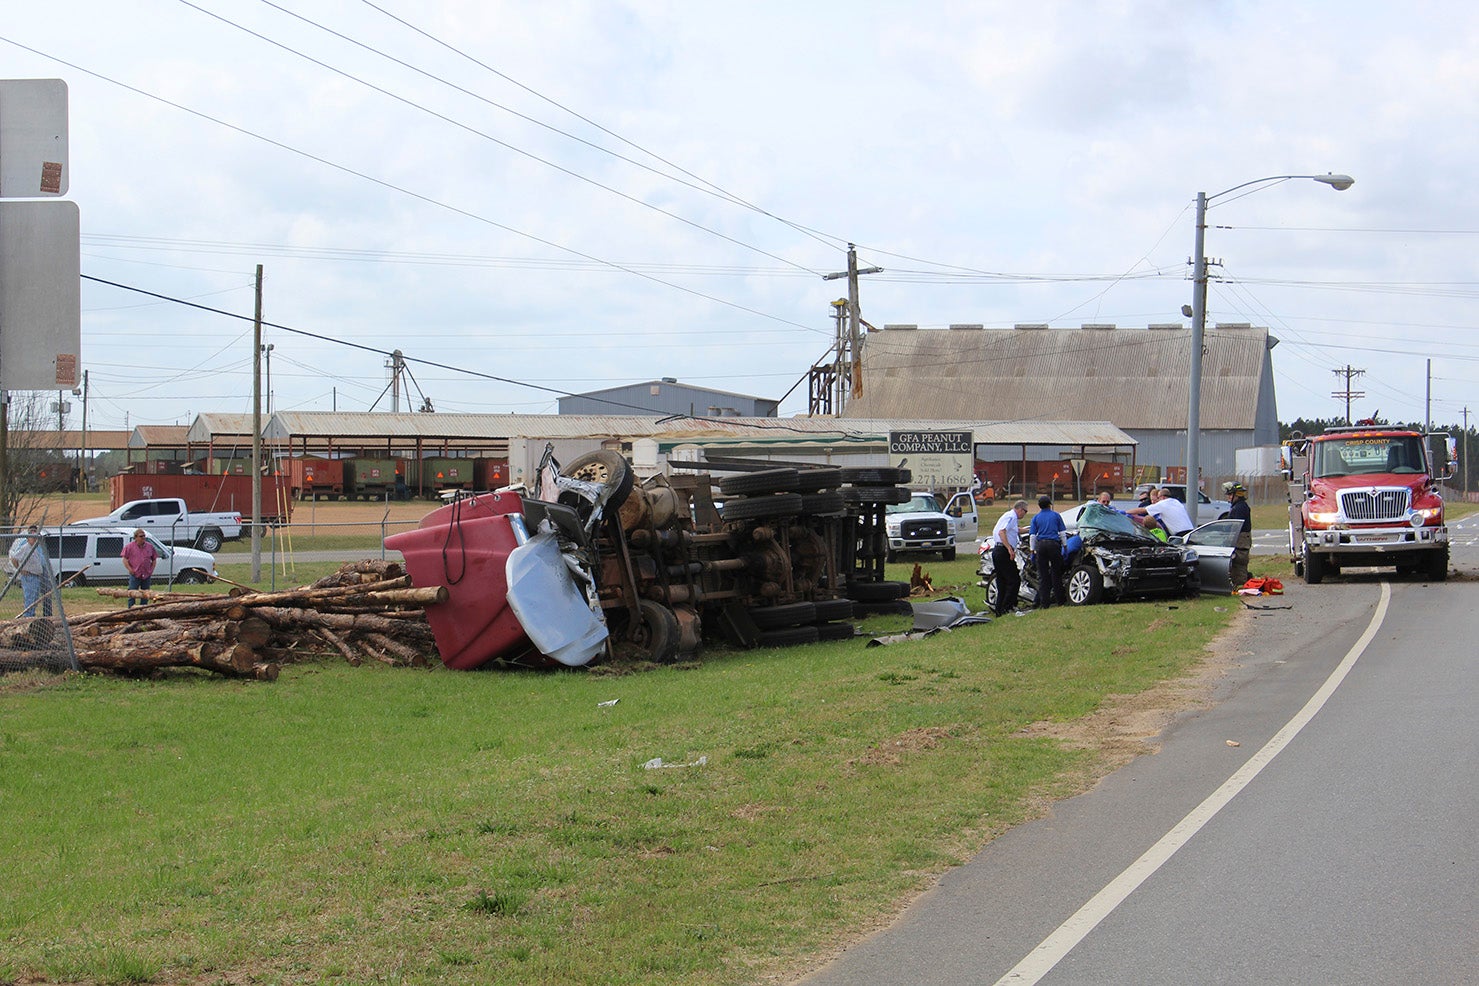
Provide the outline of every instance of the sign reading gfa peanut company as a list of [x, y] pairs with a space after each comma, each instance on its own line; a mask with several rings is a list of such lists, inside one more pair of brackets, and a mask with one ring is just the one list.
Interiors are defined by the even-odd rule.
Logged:
[[922, 488], [938, 489], [970, 487], [974, 477], [974, 437], [971, 431], [932, 431], [898, 432], [890, 431], [889, 436], [889, 461], [896, 467], [909, 469], [912, 475], [909, 485]]

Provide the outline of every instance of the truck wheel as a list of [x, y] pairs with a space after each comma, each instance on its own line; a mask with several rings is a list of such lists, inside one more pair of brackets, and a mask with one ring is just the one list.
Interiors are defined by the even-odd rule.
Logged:
[[570, 478], [615, 487], [607, 502], [606, 509], [608, 513], [615, 511], [625, 502], [633, 487], [634, 477], [629, 463], [621, 454], [610, 450], [600, 450], [577, 457], [562, 469], [562, 474]]
[[1304, 581], [1310, 585], [1316, 585], [1322, 582], [1326, 573], [1326, 559], [1317, 553], [1313, 553], [1306, 547], [1304, 551]]
[[800, 478], [798, 471], [793, 468], [775, 468], [727, 477], [718, 482], [721, 493], [728, 496], [785, 492], [794, 492], [799, 488]]
[[197, 548], [208, 553], [214, 553], [220, 550], [223, 542], [222, 534], [218, 529], [208, 528], [200, 533], [197, 539]]
[[186, 569], [180, 573], [175, 581], [179, 584], [199, 585], [208, 583], [208, 579], [205, 573], [197, 569]]
[[749, 609], [749, 615], [757, 628], [762, 631], [772, 630], [813, 623], [817, 620], [816, 606], [810, 602], [798, 602], [765, 607], [757, 607]]
[[734, 499], [726, 502], [721, 512], [722, 519], [726, 521], [734, 521], [796, 515], [802, 512], [803, 498], [799, 493], [777, 493]]
[[1428, 553], [1426, 560], [1425, 573], [1430, 581], [1445, 581], [1447, 577], [1449, 564], [1449, 552], [1445, 549], [1438, 549]]
[[955, 560], [957, 552], [956, 546], [953, 546], [942, 550], [942, 560], [947, 562]]
[[1079, 606], [1099, 603], [1104, 595], [1103, 575], [1096, 569], [1087, 565], [1076, 565], [1069, 573], [1067, 580], [1067, 596], [1070, 603]]
[[667, 663], [672, 661], [677, 652], [680, 636], [680, 631], [675, 613], [657, 601], [644, 599], [639, 601], [639, 623], [630, 629], [627, 638], [635, 647], [642, 657], [655, 663]]
[[889, 564], [897, 563], [898, 559], [898, 552], [892, 549], [888, 549], [885, 553], [885, 562]]

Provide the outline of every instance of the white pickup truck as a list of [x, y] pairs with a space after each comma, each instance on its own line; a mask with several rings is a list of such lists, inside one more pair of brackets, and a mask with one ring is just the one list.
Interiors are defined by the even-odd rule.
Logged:
[[239, 540], [243, 533], [243, 522], [239, 512], [190, 513], [183, 498], [162, 498], [129, 501], [106, 516], [73, 521], [70, 526], [127, 527], [146, 530], [165, 543], [187, 545], [212, 553], [218, 551], [226, 540]]
[[939, 552], [944, 562], [956, 558], [957, 543], [971, 544], [979, 535], [979, 521], [975, 502], [969, 492], [956, 493], [943, 508], [940, 499], [932, 492], [912, 492], [906, 502], [888, 505], [885, 514], [888, 543], [885, 561], [894, 562], [900, 552]]

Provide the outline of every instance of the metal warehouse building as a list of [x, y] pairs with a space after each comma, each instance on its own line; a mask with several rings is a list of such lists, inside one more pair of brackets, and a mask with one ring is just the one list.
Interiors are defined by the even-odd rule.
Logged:
[[[1051, 329], [1043, 325], [1020, 325], [1012, 329], [987, 329], [977, 325], [930, 330], [894, 325], [866, 335], [862, 348], [863, 392], [848, 403], [845, 418], [885, 419], [898, 415], [925, 415], [939, 419], [1018, 418], [1041, 421], [1110, 421], [1138, 441], [1137, 459], [1141, 464], [1185, 468], [1191, 331], [1178, 324], [1126, 330], [1110, 325], [1085, 325], [1079, 329]], [[1266, 329], [1243, 324], [1219, 324], [1206, 332], [1203, 364], [1200, 461], [1205, 478], [1233, 476], [1237, 449], [1279, 444], [1271, 352], [1277, 341]]]

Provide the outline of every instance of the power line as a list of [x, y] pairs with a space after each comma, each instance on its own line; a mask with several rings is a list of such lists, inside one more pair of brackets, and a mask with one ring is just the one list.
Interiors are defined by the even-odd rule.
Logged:
[[[601, 403], [637, 412], [644, 415], [658, 413], [651, 408], [588, 394], [578, 395], [570, 391], [430, 360], [401, 355], [401, 361], [453, 372], [466, 376], [522, 387], [562, 397], [580, 396]], [[84, 274], [83, 279], [244, 322], [255, 322], [253, 317], [218, 309], [140, 288]], [[396, 351], [382, 349], [264, 320], [262, 326], [386, 357], [394, 357]], [[752, 423], [752, 427], [768, 430], [796, 432], [798, 430], [782, 424], [772, 425]], [[857, 434], [839, 427], [834, 433], [852, 436]], [[695, 416], [679, 414], [675, 417], [686, 418]]]
[[414, 191], [284, 143], [77, 65], [6, 37], [0, 37], [0, 41], [149, 99], [322, 165], [455, 214], [589, 261], [601, 264], [696, 297], [759, 317], [791, 325], [816, 334], [827, 334], [825, 330], [751, 308], [584, 252], [507, 225], [468, 210]]
[[804, 266], [686, 218], [527, 151], [492, 135], [329, 64], [186, 0], [178, 0], [181, 4], [333, 73], [387, 97], [538, 163], [679, 222], [733, 244], [810, 273], [818, 273]]

